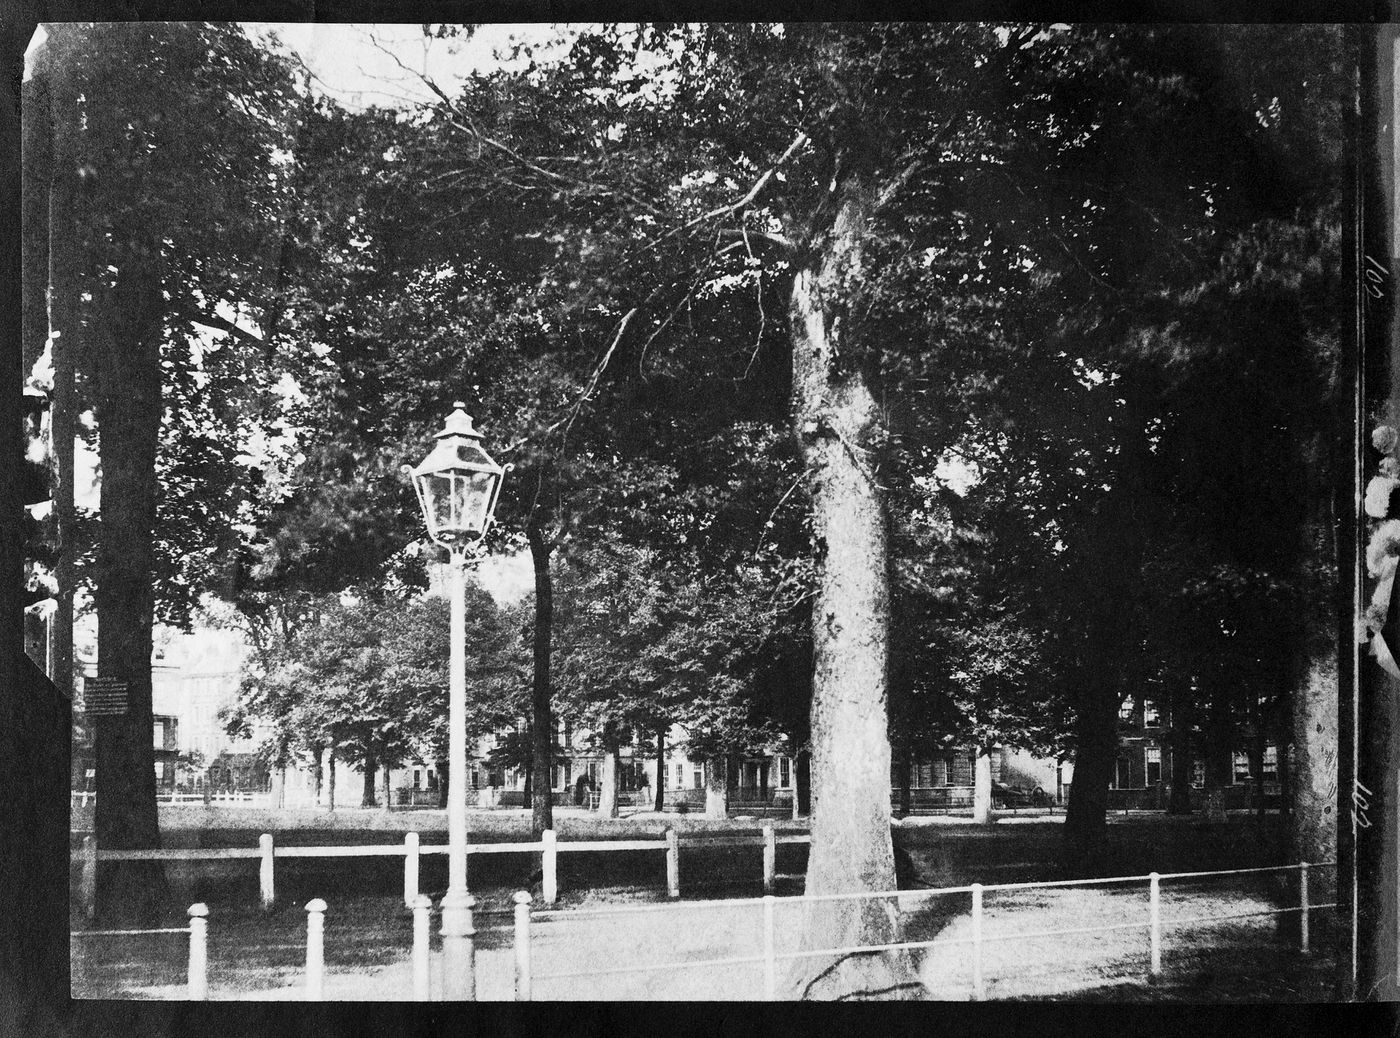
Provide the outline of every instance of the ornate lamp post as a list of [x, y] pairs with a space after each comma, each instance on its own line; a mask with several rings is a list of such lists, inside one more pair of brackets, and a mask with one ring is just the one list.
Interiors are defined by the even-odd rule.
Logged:
[[449, 550], [450, 626], [448, 823], [449, 837], [449, 883], [442, 904], [441, 936], [443, 941], [444, 997], [454, 1000], [472, 1000], [474, 992], [466, 850], [465, 626], [465, 549], [482, 536], [491, 521], [505, 471], [481, 448], [481, 437], [460, 402], [456, 402], [431, 452], [417, 467], [402, 467], [412, 478], [431, 539]]

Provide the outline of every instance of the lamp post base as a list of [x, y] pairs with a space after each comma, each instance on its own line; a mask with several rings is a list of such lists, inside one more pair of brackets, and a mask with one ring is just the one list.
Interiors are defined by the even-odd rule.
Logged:
[[464, 891], [447, 891], [441, 902], [441, 916], [443, 999], [451, 1001], [475, 1001], [474, 959], [475, 955], [472, 910], [476, 903], [475, 898]]

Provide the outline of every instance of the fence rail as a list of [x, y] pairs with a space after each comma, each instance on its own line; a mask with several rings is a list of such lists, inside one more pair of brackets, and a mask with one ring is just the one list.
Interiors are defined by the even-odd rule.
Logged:
[[[872, 892], [840, 895], [802, 895], [779, 899], [771, 897], [688, 903], [686, 907], [759, 906], [763, 912], [763, 955], [652, 963], [595, 970], [571, 970], [525, 977], [523, 984], [517, 979], [516, 1000], [530, 999], [534, 981], [762, 963], [765, 999], [776, 1000], [776, 962], [811, 957], [833, 957], [881, 951], [910, 950], [941, 945], [972, 945], [972, 996], [975, 1001], [986, 997], [982, 950], [987, 941], [1023, 940], [1055, 936], [1070, 936], [1147, 928], [1149, 935], [1148, 976], [1156, 977], [1162, 972], [1161, 928], [1299, 913], [1300, 921], [1298, 951], [1309, 954], [1310, 916], [1312, 911], [1338, 907], [1336, 902], [1313, 903], [1309, 898], [1309, 870], [1335, 866], [1335, 862], [1301, 863], [1293, 865], [1102, 878], [1036, 883], [1018, 883]], [[970, 892], [970, 936], [777, 952], [773, 940], [773, 916], [775, 904], [797, 904], [827, 900], [887, 898], [925, 898]], [[985, 892], [1061, 887], [1140, 883], [1146, 880], [1149, 885], [1148, 918], [1131, 922], [1037, 931], [1024, 931], [988, 936], [983, 933]], [[1160, 889], [1163, 881], [1264, 873], [1298, 872], [1299, 904], [1262, 911], [1164, 918], [1160, 914]], [[535, 920], [553, 921], [584, 915], [595, 918], [649, 911], [673, 910], [673, 906], [632, 906], [576, 912], [547, 911], [532, 913]], [[529, 914], [523, 927], [517, 913], [516, 941], [530, 940]], [[529, 896], [523, 892], [516, 895], [517, 903]], [[530, 962], [528, 951], [522, 959]]]
[[[178, 861], [259, 859], [260, 896], [263, 907], [269, 910], [276, 904], [275, 859], [284, 858], [404, 857], [404, 906], [413, 907], [419, 894], [420, 859], [424, 855], [446, 855], [450, 848], [446, 844], [421, 845], [418, 832], [408, 832], [399, 844], [276, 846], [272, 834], [262, 834], [257, 847], [112, 849], [99, 848], [94, 834], [87, 832], [76, 855], [81, 865], [80, 900], [88, 919], [96, 912], [97, 870], [99, 861]], [[467, 843], [467, 855], [494, 854], [540, 854], [542, 861], [544, 903], [553, 905], [558, 898], [557, 858], [560, 854], [614, 852], [661, 852], [665, 855], [667, 892], [671, 898], [680, 898], [680, 852], [682, 843], [692, 848], [747, 846], [763, 848], [763, 890], [771, 894], [780, 875], [776, 871], [777, 845], [811, 843], [809, 834], [778, 834], [770, 823], [739, 837], [680, 836], [675, 830], [667, 830], [659, 839], [557, 841], [555, 833], [548, 829], [539, 841], [517, 842]]]
[[72, 938], [86, 939], [119, 936], [170, 934], [187, 934], [189, 938], [187, 977], [187, 998], [191, 1000], [204, 1000], [208, 998], [208, 908], [203, 902], [190, 905], [187, 911], [189, 926], [177, 928], [122, 929], [112, 930], [77, 930], [70, 933]]
[[[675, 910], [676, 905], [626, 906], [573, 911], [531, 910], [532, 896], [524, 890], [513, 895], [514, 996], [518, 1000], [531, 1000], [535, 982], [742, 965], [761, 966], [764, 998], [777, 999], [777, 964], [782, 961], [885, 951], [906, 951], [942, 945], [971, 946], [972, 999], [986, 998], [983, 948], [989, 942], [1148, 929], [1149, 936], [1148, 977], [1157, 977], [1162, 969], [1161, 929], [1300, 913], [1299, 952], [1309, 953], [1309, 918], [1312, 911], [1337, 907], [1335, 902], [1312, 903], [1309, 898], [1309, 875], [1311, 869], [1335, 866], [1334, 861], [1258, 868], [1053, 881], [868, 892], [839, 895], [805, 895], [688, 902], [687, 909], [760, 907], [762, 914], [762, 954], [667, 962], [653, 962], [541, 973], [534, 971], [533, 924]], [[798, 950], [778, 952], [774, 936], [775, 908], [836, 899], [907, 898], [921, 899], [970, 893], [970, 936]], [[1141, 883], [1148, 881], [1149, 899], [1147, 918], [1101, 925], [996, 934], [983, 933], [985, 892]], [[1298, 872], [1299, 904], [1261, 911], [1162, 918], [1159, 893], [1164, 882], [1265, 873]], [[208, 999], [207, 906], [191, 905], [188, 928], [74, 931], [73, 937], [85, 939], [124, 935], [185, 933], [189, 935], [188, 998]], [[318, 1000], [324, 997], [326, 902], [318, 897], [307, 903], [305, 999]], [[421, 1001], [431, 999], [429, 962], [431, 900], [425, 895], [415, 894], [409, 907], [413, 909], [412, 998]], [[270, 838], [264, 838], [259, 851], [270, 849]], [[469, 927], [467, 942], [473, 942], [475, 931]], [[674, 846], [673, 832], [668, 832], [668, 844]]]

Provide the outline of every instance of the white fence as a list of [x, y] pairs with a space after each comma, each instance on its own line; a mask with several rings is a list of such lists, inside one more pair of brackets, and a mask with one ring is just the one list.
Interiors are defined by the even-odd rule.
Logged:
[[99, 938], [155, 934], [188, 934], [187, 998], [191, 1000], [203, 1000], [208, 998], [208, 907], [201, 902], [190, 906], [188, 910], [189, 926], [182, 928], [162, 928], [107, 930], [80, 930], [71, 932], [71, 937], [85, 940]]
[[[276, 900], [275, 865], [276, 858], [404, 857], [404, 905], [412, 908], [418, 900], [421, 855], [447, 855], [448, 845], [421, 845], [418, 832], [405, 833], [402, 844], [289, 846], [276, 846], [272, 834], [262, 834], [257, 847], [112, 850], [99, 848], [94, 834], [85, 835], [78, 855], [81, 866], [80, 901], [89, 920], [95, 914], [98, 862], [123, 860], [170, 861], [258, 859], [262, 907], [271, 910]], [[660, 839], [573, 841], [558, 842], [554, 831], [546, 830], [538, 842], [467, 843], [467, 854], [540, 853], [542, 870], [541, 894], [546, 905], [554, 905], [558, 896], [558, 854], [631, 851], [665, 852], [667, 894], [672, 898], [680, 898], [680, 837], [674, 829], [668, 829]], [[779, 844], [803, 844], [811, 842], [808, 834], [778, 834], [770, 823], [748, 833], [717, 838], [704, 837], [685, 841], [697, 847], [762, 846], [763, 890], [771, 894], [780, 875], [776, 871], [776, 849]]]
[[[984, 950], [988, 942], [1147, 929], [1149, 949], [1143, 972], [1151, 979], [1162, 974], [1162, 932], [1165, 927], [1196, 927], [1245, 918], [1299, 914], [1298, 950], [1309, 953], [1311, 912], [1336, 907], [1335, 902], [1315, 902], [1310, 899], [1310, 870], [1334, 866], [1333, 862], [1247, 869], [1143, 875], [1083, 880], [983, 885], [831, 895], [805, 895], [687, 902], [683, 907], [671, 904], [560, 911], [532, 911], [530, 894], [521, 890], [513, 896], [513, 997], [519, 1001], [532, 1000], [536, 981], [576, 980], [652, 972], [671, 974], [720, 966], [753, 966], [761, 970], [763, 998], [778, 999], [778, 964], [783, 961], [807, 957], [836, 958], [860, 953], [923, 949], [935, 944], [968, 946], [974, 1000], [987, 997]], [[541, 973], [534, 971], [534, 926], [546, 922], [577, 923], [649, 914], [752, 907], [762, 913], [762, 954], [643, 963]], [[904, 903], [951, 895], [968, 895], [970, 918], [969, 937], [779, 951], [776, 946], [774, 919], [778, 906], [789, 907], [817, 901], [889, 899]], [[1044, 931], [1018, 931], [989, 936], [982, 929], [986, 893], [1146, 883], [1148, 896], [1144, 917], [1111, 924]], [[1161, 911], [1161, 884], [1176, 881], [1252, 874], [1297, 872], [1298, 904], [1258, 911], [1163, 918]], [[74, 932], [75, 937], [89, 938], [140, 933], [189, 933], [188, 998], [208, 998], [206, 908], [202, 904], [191, 907], [189, 929]], [[317, 897], [304, 906], [307, 913], [304, 998], [320, 1001], [325, 991], [325, 901]], [[431, 900], [425, 895], [413, 896], [413, 932], [411, 957], [412, 997], [419, 1001], [431, 1000], [430, 971]], [[468, 942], [474, 942], [475, 929], [468, 920]]]
[[[685, 909], [752, 907], [762, 912], [762, 954], [617, 966], [539, 974], [532, 971], [531, 928], [533, 922], [609, 918], [642, 913], [675, 912], [676, 905], [642, 906], [566, 911], [550, 910], [531, 912], [528, 892], [515, 894], [515, 999], [531, 1000], [534, 982], [751, 964], [761, 968], [764, 998], [777, 999], [778, 962], [808, 957], [837, 958], [867, 952], [926, 949], [936, 945], [967, 945], [970, 953], [973, 1000], [985, 999], [984, 948], [991, 940], [1023, 940], [1124, 930], [1148, 930], [1149, 950], [1145, 973], [1153, 979], [1162, 973], [1162, 927], [1190, 927], [1263, 916], [1300, 915], [1298, 947], [1302, 954], [1309, 954], [1311, 912], [1336, 907], [1336, 902], [1317, 903], [1310, 899], [1310, 870], [1336, 866], [1331, 862], [1258, 868], [1142, 875], [1096, 879], [1003, 884], [906, 890], [842, 895], [804, 895], [788, 898], [765, 897], [685, 903]], [[901, 903], [957, 894], [969, 895], [970, 935], [966, 937], [778, 952], [776, 948], [774, 918], [777, 907], [827, 900], [894, 899]], [[984, 897], [989, 892], [1146, 883], [1148, 895], [1145, 917], [1114, 924], [1052, 930], [1011, 932], [990, 937], [983, 933]], [[1163, 918], [1161, 912], [1161, 884], [1170, 881], [1253, 874], [1297, 872], [1299, 900], [1297, 905], [1258, 911]]]
[[[211, 791], [207, 798], [203, 792], [180, 792], [170, 791], [158, 791], [155, 798], [157, 803], [185, 803], [238, 804], [256, 806], [271, 806], [273, 802], [272, 794], [267, 792], [235, 791]], [[70, 805], [83, 808], [96, 803], [97, 795], [96, 791], [70, 791]]]

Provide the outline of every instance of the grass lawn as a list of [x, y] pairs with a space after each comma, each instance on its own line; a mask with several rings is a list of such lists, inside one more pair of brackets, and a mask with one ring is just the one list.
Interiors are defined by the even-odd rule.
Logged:
[[[1174, 919], [1260, 912], [1297, 903], [1294, 886], [1268, 874], [1163, 882], [1163, 976], [1147, 982], [1147, 885], [986, 893], [983, 969], [989, 998], [1184, 1001], [1327, 1000], [1331, 995], [1330, 912], [1312, 913], [1314, 955], [1304, 958], [1295, 952], [1297, 917], [1260, 915], [1223, 923], [1175, 925]], [[761, 915], [752, 905], [701, 906], [692, 899], [754, 897], [761, 893], [761, 849], [703, 847], [704, 835], [757, 830], [761, 822], [649, 814], [611, 821], [566, 809], [556, 819], [559, 840], [652, 838], [673, 827], [682, 835], [681, 902], [660, 911], [609, 918], [592, 915], [591, 908], [666, 903], [662, 852], [561, 854], [559, 911], [534, 923], [536, 998], [762, 998], [761, 969], [753, 964], [674, 969], [666, 963], [761, 954]], [[185, 905], [201, 899], [210, 905], [210, 989], [214, 998], [301, 998], [305, 950], [305, 901], [326, 898], [327, 999], [410, 998], [411, 919], [402, 905], [401, 858], [277, 860], [278, 908], [268, 915], [257, 910], [257, 861], [171, 863], [167, 926], [183, 926]], [[905, 819], [894, 836], [914, 862], [919, 888], [1072, 879], [1059, 865], [1060, 819], [1008, 818], [990, 827], [939, 817]], [[160, 809], [166, 846], [255, 846], [260, 832], [274, 831], [278, 845], [399, 843], [410, 827], [429, 845], [447, 842], [442, 812], [291, 812], [178, 805]], [[1282, 863], [1279, 839], [1243, 816], [1219, 823], [1142, 814], [1111, 818], [1104, 875], [1242, 868]], [[187, 940], [182, 934], [73, 939], [74, 996], [182, 998]], [[526, 853], [473, 856], [469, 869], [476, 911], [478, 997], [511, 998], [510, 894], [531, 885], [539, 856]], [[932, 998], [970, 997], [969, 898], [964, 894], [901, 897], [906, 939], [934, 942], [919, 959]], [[473, 812], [468, 828], [474, 842], [529, 841], [529, 817], [524, 811]], [[801, 909], [781, 899], [802, 892], [800, 879], [779, 882], [778, 951], [797, 946]], [[446, 857], [424, 856], [420, 889], [438, 896], [445, 885]], [[779, 845], [778, 872], [801, 874], [806, 846]], [[1143, 925], [1103, 933], [1026, 938], [1018, 935], [1133, 922]], [[658, 964], [658, 970], [585, 978], [547, 975]], [[1313, 872], [1312, 901], [1331, 900], [1331, 869]], [[780, 820], [778, 832], [805, 831], [805, 823]]]

